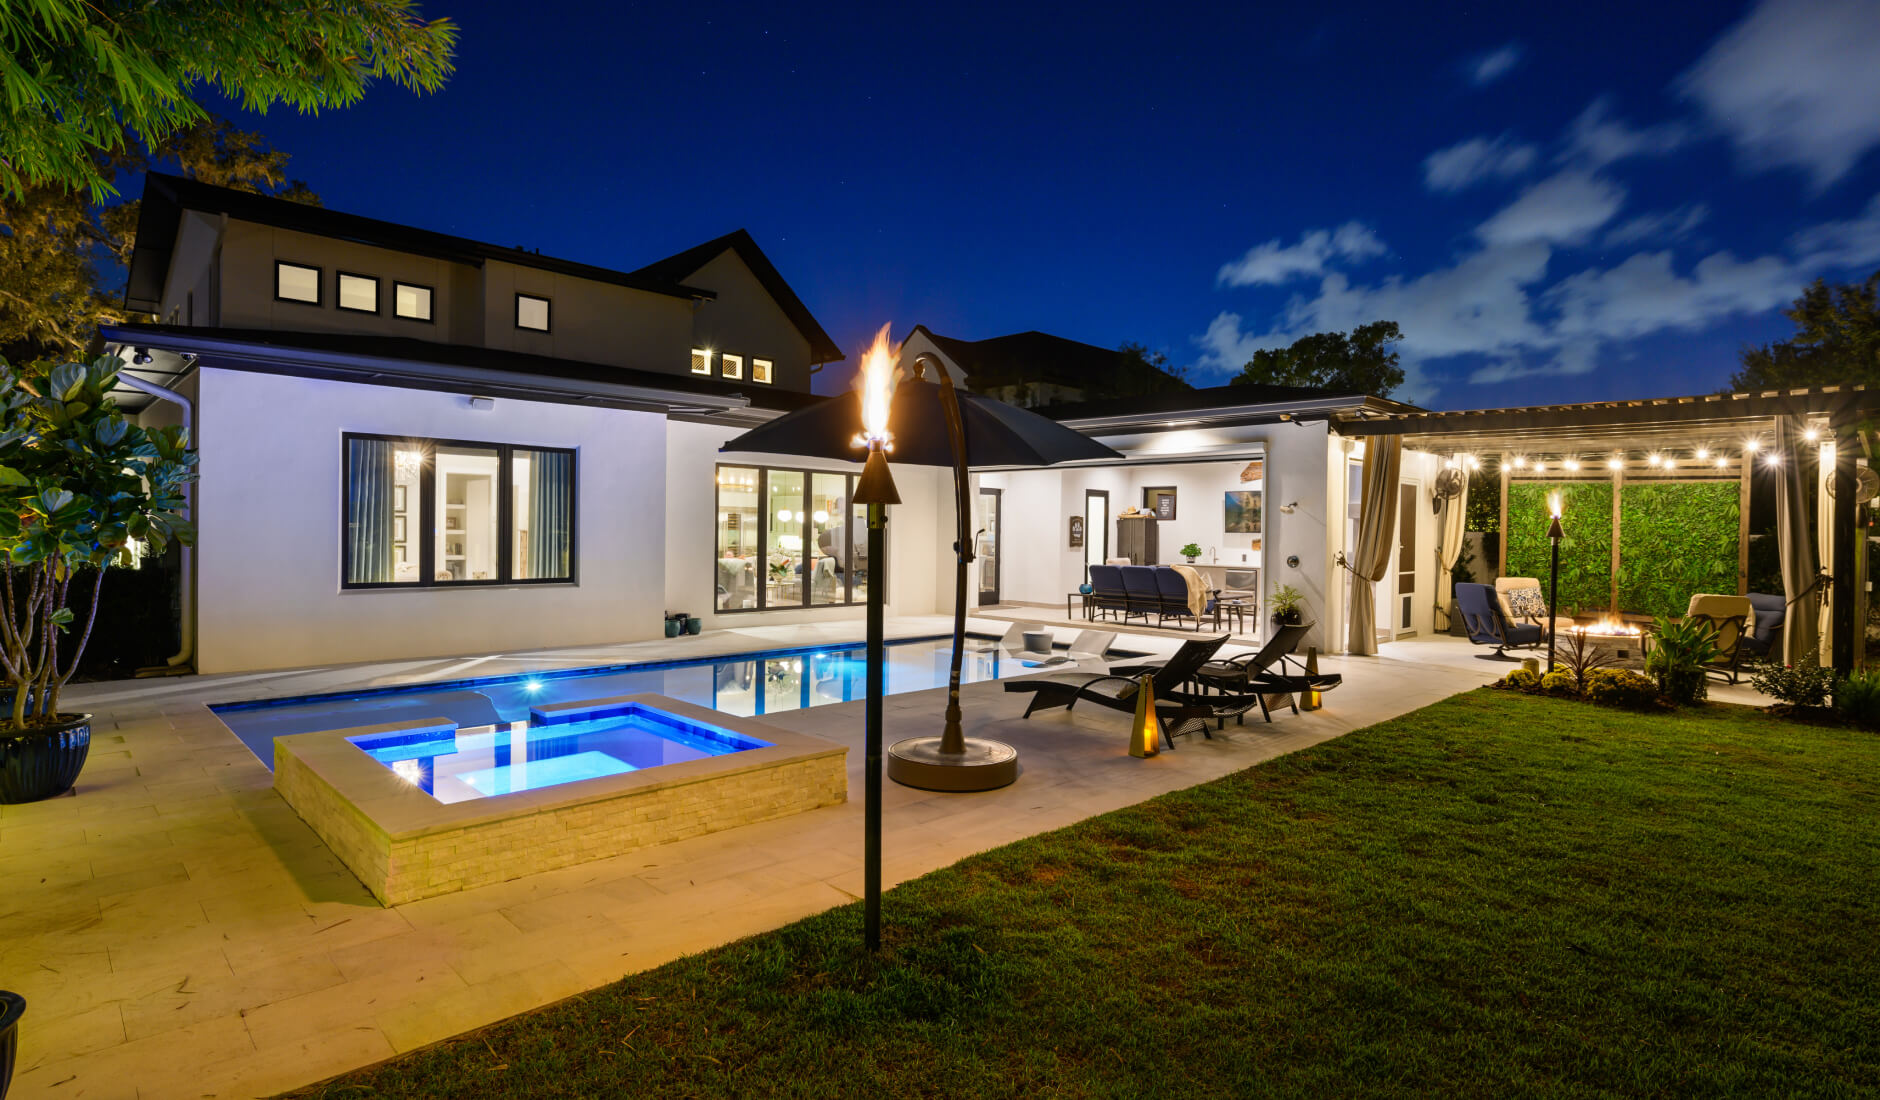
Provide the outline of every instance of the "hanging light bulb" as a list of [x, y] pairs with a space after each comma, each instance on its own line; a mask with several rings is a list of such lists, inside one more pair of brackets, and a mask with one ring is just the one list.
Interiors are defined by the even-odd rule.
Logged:
[[1720, 455], [1715, 458], [1715, 466], [1719, 469], [1724, 469], [1727, 465], [1727, 460], [1725, 456]]
[[1648, 455], [1648, 461], [1649, 465], [1655, 468], [1661, 468], [1664, 464], [1664, 457], [1655, 452]]
[[1623, 461], [1622, 457], [1618, 455], [1614, 455], [1607, 460], [1607, 467], [1611, 470], [1617, 471], [1623, 469]]
[[1699, 461], [1706, 461], [1709, 457], [1709, 452], [1707, 448], [1703, 447], [1698, 447], [1695, 452], [1695, 458]]
[[1577, 459], [1569, 458], [1565, 458], [1562, 463], [1564, 470], [1571, 472], [1577, 472], [1580, 468], [1580, 464]]
[[1760, 440], [1754, 436], [1745, 441], [1744, 447], [1745, 453], [1754, 453], [1760, 448]]
[[1522, 455], [1516, 455], [1513, 460], [1513, 465], [1515, 469], [1521, 469], [1525, 467], [1527, 463], [1526, 457]]
[[1781, 455], [1775, 452], [1771, 452], [1764, 456], [1765, 465], [1770, 468], [1775, 468], [1781, 466]]

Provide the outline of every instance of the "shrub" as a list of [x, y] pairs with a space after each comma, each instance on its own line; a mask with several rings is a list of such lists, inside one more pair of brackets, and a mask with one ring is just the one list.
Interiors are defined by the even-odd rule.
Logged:
[[1759, 664], [1751, 675], [1750, 684], [1757, 690], [1793, 707], [1818, 708], [1826, 705], [1834, 683], [1833, 670], [1820, 668], [1816, 654], [1810, 652], [1797, 664], [1779, 664], [1769, 660]]
[[1880, 670], [1856, 670], [1833, 687], [1833, 703], [1838, 714], [1847, 722], [1864, 729], [1880, 729]]
[[1657, 686], [1651, 678], [1629, 670], [1603, 667], [1589, 672], [1586, 693], [1588, 699], [1598, 704], [1635, 709], [1648, 709], [1658, 702]]
[[1540, 684], [1540, 676], [1535, 672], [1526, 668], [1517, 668], [1512, 670], [1500, 681], [1501, 685], [1517, 690], [1530, 691], [1537, 689]]
[[1564, 696], [1578, 695], [1578, 688], [1573, 674], [1565, 669], [1559, 669], [1541, 677], [1539, 682], [1541, 690], [1551, 695]]
[[1654, 646], [1645, 663], [1646, 671], [1656, 676], [1661, 693], [1674, 705], [1692, 705], [1707, 697], [1707, 679], [1703, 666], [1717, 658], [1714, 629], [1706, 622], [1689, 618], [1680, 621], [1660, 618], [1656, 621]]

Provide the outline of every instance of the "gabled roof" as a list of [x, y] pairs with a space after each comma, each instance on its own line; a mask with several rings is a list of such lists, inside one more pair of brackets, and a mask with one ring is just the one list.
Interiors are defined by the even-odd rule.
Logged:
[[1180, 392], [1191, 389], [1188, 383], [1160, 369], [1135, 363], [1117, 351], [1033, 330], [974, 342], [940, 335], [918, 324], [913, 331], [924, 334], [950, 359], [965, 372], [969, 385], [980, 391], [1003, 386], [1042, 383], [1099, 392], [1128, 387], [1144, 393]]
[[684, 285], [677, 280], [659, 279], [546, 256], [520, 248], [505, 247], [151, 171], [146, 177], [126, 291], [125, 308], [147, 312], [157, 312], [183, 210], [193, 210], [265, 225], [478, 266], [491, 259], [668, 296], [711, 299], [714, 292]]
[[813, 363], [832, 362], [844, 358], [844, 354], [823, 329], [747, 231], [742, 228], [637, 269], [632, 275], [657, 282], [676, 284], [691, 276], [727, 250], [735, 251], [810, 344]]

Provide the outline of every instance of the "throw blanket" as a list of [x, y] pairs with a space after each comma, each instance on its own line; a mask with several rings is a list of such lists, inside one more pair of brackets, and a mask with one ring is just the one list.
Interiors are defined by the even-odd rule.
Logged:
[[1209, 592], [1206, 582], [1198, 571], [1185, 565], [1175, 565], [1171, 567], [1186, 581], [1188, 596], [1188, 611], [1198, 617], [1205, 612], [1209, 596]]

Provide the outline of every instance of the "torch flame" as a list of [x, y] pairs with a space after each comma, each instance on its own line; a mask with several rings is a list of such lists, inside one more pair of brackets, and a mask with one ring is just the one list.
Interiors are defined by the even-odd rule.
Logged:
[[1548, 504], [1552, 518], [1559, 519], [1562, 515], [1562, 496], [1560, 492], [1556, 491], [1548, 494]]
[[877, 334], [872, 345], [863, 357], [858, 377], [861, 394], [863, 441], [870, 445], [891, 443], [892, 436], [889, 430], [889, 414], [892, 395], [896, 380], [899, 346], [889, 342], [890, 325], [884, 325]]

